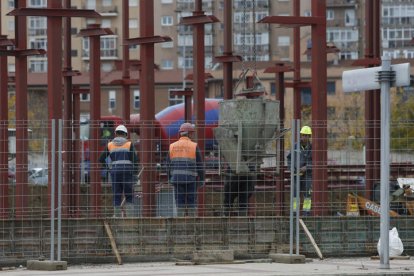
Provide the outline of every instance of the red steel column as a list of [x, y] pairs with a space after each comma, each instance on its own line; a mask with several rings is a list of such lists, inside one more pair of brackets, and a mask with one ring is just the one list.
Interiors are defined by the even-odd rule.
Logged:
[[[276, 207], [276, 211], [275, 215], [280, 216], [283, 214], [284, 206], [284, 193], [283, 195], [284, 187], [284, 176], [285, 178], [284, 169], [284, 136], [281, 136], [279, 142], [279, 153], [278, 159], [280, 171], [276, 181], [276, 190], [275, 197]], [[284, 80], [284, 72], [280, 72], [276, 74], [276, 87], [277, 85], [276, 94], [276, 98], [279, 102], [279, 114], [280, 130], [284, 130], [284, 121], [285, 117], [284, 100], [285, 89]], [[283, 66], [283, 62], [275, 65]]]
[[[47, 74], [48, 86], [48, 97], [49, 123], [51, 123], [52, 119], [58, 120], [62, 118], [62, 87], [63, 83], [62, 68], [62, 59], [60, 58], [63, 54], [62, 47], [62, 17], [47, 17], [47, 39], [48, 43], [47, 56], [48, 76]], [[55, 143], [55, 148], [52, 148], [52, 144], [50, 140], [48, 144], [49, 152], [48, 162], [49, 170], [49, 181], [50, 185], [48, 185], [49, 203], [49, 208], [51, 201], [51, 193], [52, 189], [51, 185], [52, 181], [52, 174], [51, 165], [54, 161], [57, 167], [58, 164], [58, 154], [54, 154], [56, 159], [52, 160], [52, 151], [58, 152], [58, 142]], [[48, 8], [53, 8], [57, 9], [62, 8], [61, 1], [48, 1]], [[57, 205], [58, 199], [58, 174], [56, 171], [55, 176], [55, 202]], [[50, 125], [49, 130], [49, 137], [52, 137], [52, 126]], [[59, 137], [57, 124], [56, 126], [55, 137]]]
[[[233, 49], [233, 33], [232, 29], [233, 23], [232, 25], [233, 0], [228, 0], [224, 2], [224, 49], [223, 54], [227, 56], [231, 56]], [[233, 66], [232, 62], [223, 62], [223, 79], [224, 99], [233, 99]]]
[[327, 161], [327, 99], [326, 84], [327, 80], [326, 43], [326, 4], [325, 0], [314, 0], [311, 5], [312, 9], [312, 15], [316, 17], [324, 18], [324, 24], [313, 24], [311, 33], [312, 35], [312, 80], [311, 84], [312, 90], [312, 138], [313, 178], [312, 207], [314, 215], [324, 215], [328, 213], [328, 204]]
[[105, 35], [113, 34], [111, 30], [106, 28], [100, 28], [100, 24], [91, 24], [85, 29], [80, 30], [78, 36], [85, 37], [89, 37], [89, 44], [90, 48], [89, 53], [89, 61], [90, 101], [90, 137], [89, 142], [90, 174], [90, 199], [92, 212], [94, 217], [99, 217], [101, 208], [101, 190], [100, 165], [98, 161], [100, 153], [99, 150], [99, 133], [100, 127], [99, 123], [101, 114], [101, 61], [100, 40], [100, 36]]
[[[301, 81], [301, 74], [300, 69], [301, 71], [300, 54], [300, 27], [293, 27], [293, 60], [294, 66], [293, 89], [293, 119], [301, 119], [301, 89], [298, 85]], [[293, 0], [293, 16], [300, 16], [300, 0]]]
[[[374, 182], [379, 181], [380, 175], [380, 94], [379, 90], [371, 90], [369, 91], [365, 91], [365, 112], [366, 150], [366, 160], [365, 171], [366, 185], [365, 194], [366, 198], [372, 199], [373, 196]], [[380, 49], [379, 45], [380, 41], [380, 25], [379, 21], [380, 15], [380, 0], [365, 1], [365, 12], [366, 18], [365, 35], [366, 39], [365, 58], [367, 59], [380, 58]], [[372, 65], [366, 67], [372, 67]]]
[[[72, 75], [67, 73], [64, 77], [64, 117], [63, 115], [64, 123], [63, 157], [64, 163], [62, 189], [62, 213], [65, 217], [69, 212], [73, 215], [73, 188], [75, 184], [75, 177], [74, 172], [76, 168], [75, 165], [75, 160], [74, 156], [75, 154], [74, 141], [79, 137], [73, 137], [73, 108], [72, 85]], [[64, 46], [63, 53], [64, 71], [68, 73], [72, 72], [71, 52], [72, 48], [71, 43], [71, 17], [67, 17], [63, 19], [63, 42]], [[64, 0], [64, 8], [71, 8], [71, 0]]]
[[[9, 197], [8, 190], [9, 189], [8, 184], [8, 88], [7, 56], [0, 56], [0, 218], [4, 219], [8, 217], [9, 207], [8, 201]], [[1, 13], [0, 15], [0, 35], [1, 33], [2, 26], [1, 21]], [[0, 45], [2, 40], [7, 38], [4, 36], [0, 36]], [[0, 46], [2, 50], [6, 49], [7, 47]], [[1, 10], [1, 1], [0, 3], [0, 12]]]
[[91, 202], [94, 216], [97, 217], [100, 215], [100, 208], [101, 202], [100, 198], [101, 194], [100, 167], [98, 160], [99, 156], [99, 124], [101, 109], [101, 95], [100, 78], [101, 74], [100, 47], [100, 36], [89, 36], [90, 46], [90, 117], [91, 121], [90, 138], [90, 174], [91, 196]]
[[[27, 97], [28, 93], [27, 84], [27, 57], [24, 55], [16, 56], [15, 63], [16, 70], [15, 77], [16, 99], [15, 107], [16, 109], [16, 164], [15, 217], [20, 218], [27, 215], [28, 193], [28, 130], [28, 126], [27, 122], [28, 118], [28, 114], [27, 110], [28, 104]], [[26, 49], [27, 43], [27, 21], [25, 16], [17, 16], [15, 19], [15, 35], [16, 49], [21, 50]], [[15, 8], [22, 8], [26, 7], [26, 0], [15, 0]]]
[[[205, 33], [204, 28], [204, 24], [196, 24], [193, 28], [193, 44], [194, 78], [194, 92], [193, 96], [194, 102], [194, 109], [196, 129], [197, 141], [199, 147], [203, 157], [204, 157], [205, 141], [205, 74], [205, 51], [204, 47], [205, 43], [204, 38]], [[193, 13], [194, 16], [200, 15], [204, 15], [204, 12], [202, 10], [202, 0], [195, 0], [195, 10]]]
[[[122, 87], [124, 103], [123, 110], [123, 115], [126, 125], [130, 124], [129, 123], [130, 117], [130, 85], [124, 81]], [[129, 1], [125, 0], [122, 3], [122, 25], [123, 39], [124, 41], [129, 38]], [[130, 64], [129, 45], [123, 45], [122, 48], [123, 53], [122, 68], [122, 80], [126, 80], [130, 78]]]
[[[144, 168], [142, 175], [143, 203], [143, 217], [153, 217], [155, 213], [155, 170], [153, 169], [155, 161], [155, 153], [156, 151], [154, 137], [155, 137], [153, 123], [155, 119], [155, 104], [154, 87], [155, 83], [154, 76], [154, 44], [142, 44], [140, 47], [140, 59], [142, 63], [140, 82], [140, 88], [141, 92], [140, 97], [142, 102], [140, 111], [142, 124], [140, 132], [141, 134], [141, 161]], [[154, 1], [140, 0], [140, 25], [141, 31], [140, 35], [143, 37], [154, 37]]]

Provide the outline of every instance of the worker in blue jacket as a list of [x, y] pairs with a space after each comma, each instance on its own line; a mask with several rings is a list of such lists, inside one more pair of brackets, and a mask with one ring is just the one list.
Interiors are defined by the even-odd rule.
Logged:
[[174, 186], [175, 192], [175, 197], [177, 208], [177, 215], [180, 216], [196, 216], [196, 200], [198, 183], [204, 181], [204, 172], [201, 151], [195, 142], [191, 141], [191, 137], [195, 130], [194, 124], [189, 123], [183, 123], [180, 127], [179, 131], [180, 139], [170, 145], [167, 159], [168, 167], [168, 176], [170, 183]]
[[126, 216], [130, 217], [134, 215], [133, 194], [133, 175], [137, 173], [138, 167], [138, 158], [132, 142], [127, 139], [128, 132], [126, 127], [123, 125], [118, 125], [115, 130], [115, 137], [112, 141], [108, 143], [104, 151], [100, 156], [99, 161], [103, 166], [107, 166], [107, 160], [110, 160], [109, 165], [110, 173], [112, 184], [113, 199], [114, 213], [114, 217], [122, 217], [122, 208], [121, 204], [123, 200], [123, 195], [125, 198], [125, 206]]
[[[308, 126], [303, 126], [300, 131], [300, 151], [299, 162], [298, 167], [295, 160], [291, 160], [291, 154], [289, 153], [287, 157], [288, 165], [289, 170], [291, 162], [294, 162], [295, 170], [297, 166], [299, 169], [300, 185], [300, 192], [303, 196], [303, 204], [302, 209], [305, 216], [309, 215], [311, 210], [311, 204], [312, 182], [312, 146], [311, 141], [312, 129]], [[300, 203], [300, 196], [296, 196], [296, 189], [294, 189], [293, 210], [296, 211], [297, 197]], [[296, 183], [296, 175], [294, 179], [294, 183]]]

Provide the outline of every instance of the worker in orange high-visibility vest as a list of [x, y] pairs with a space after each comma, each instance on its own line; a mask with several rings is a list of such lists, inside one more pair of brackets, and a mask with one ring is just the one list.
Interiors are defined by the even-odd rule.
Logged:
[[[291, 162], [294, 162], [295, 168], [296, 172], [296, 166], [298, 165], [299, 169], [300, 185], [300, 192], [303, 196], [303, 215], [306, 216], [310, 214], [311, 208], [312, 179], [312, 146], [311, 141], [312, 129], [308, 126], [303, 126], [300, 131], [300, 151], [299, 164], [297, 165], [295, 160], [291, 161], [291, 154], [289, 153], [287, 157], [288, 165], [289, 170]], [[297, 202], [300, 202], [301, 195], [297, 196], [296, 193], [296, 189], [294, 189], [293, 209], [295, 213]], [[295, 176], [294, 184], [296, 182], [296, 174]], [[299, 198], [299, 200], [296, 199]]]
[[[112, 184], [113, 199], [114, 213], [114, 217], [121, 217], [122, 215], [121, 204], [123, 200], [122, 197], [125, 196], [125, 211], [127, 217], [130, 217], [134, 215], [133, 195], [133, 186], [134, 174], [137, 174], [138, 168], [138, 158], [132, 142], [127, 139], [128, 132], [126, 127], [123, 125], [118, 125], [115, 130], [116, 137], [112, 141], [108, 143], [106, 148], [99, 158], [99, 162], [104, 166], [109, 165]], [[107, 165], [108, 156], [110, 161]]]
[[198, 183], [204, 181], [204, 172], [201, 151], [195, 142], [191, 141], [191, 137], [195, 130], [194, 124], [189, 123], [183, 123], [180, 127], [179, 131], [180, 139], [169, 146], [169, 153], [167, 158], [168, 168], [168, 176], [170, 183], [174, 186], [175, 192], [174, 191], [177, 208], [177, 216], [196, 216], [197, 191]]

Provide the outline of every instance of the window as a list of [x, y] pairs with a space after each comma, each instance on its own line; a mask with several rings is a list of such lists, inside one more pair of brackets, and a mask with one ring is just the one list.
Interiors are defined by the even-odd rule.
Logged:
[[90, 100], [90, 94], [88, 93], [84, 93], [80, 94], [80, 101], [83, 102], [89, 102]]
[[32, 72], [46, 72], [47, 70], [47, 61], [45, 60], [30, 60], [29, 71]]
[[330, 9], [327, 9], [326, 14], [326, 19], [329, 20], [334, 20], [334, 10]]
[[165, 59], [161, 61], [161, 69], [168, 70], [169, 70], [173, 69], [173, 61], [168, 59]]
[[311, 93], [311, 88], [304, 88], [302, 89], [301, 90], [301, 100], [303, 105], [311, 105], [311, 100], [312, 96]]
[[11, 73], [15, 72], [15, 64], [8, 64], [8, 72]]
[[170, 106], [173, 105], [179, 104], [184, 102], [184, 97], [183, 95], [177, 96], [179, 95], [172, 96], [170, 92], [169, 94], [169, 104]]
[[110, 92], [109, 90], [109, 96], [108, 101], [109, 105], [108, 108], [111, 109], [115, 109], [116, 107], [116, 91], [111, 90]]
[[171, 16], [162, 16], [161, 21], [161, 25], [164, 26], [172, 26], [173, 24], [173, 17]]
[[8, 8], [10, 9], [14, 8], [14, 0], [8, 0]]
[[41, 7], [47, 7], [47, 0], [30, 0], [28, 4], [28, 7], [40, 8]]
[[330, 95], [335, 95], [336, 91], [336, 85], [335, 81], [328, 81], [327, 84], [327, 94]]
[[137, 7], [138, 5], [138, 0], [129, 0], [129, 6], [132, 7]]
[[134, 109], [140, 109], [140, 91], [138, 90], [134, 90], [133, 93], [133, 97], [134, 97], [133, 101]]
[[278, 46], [290, 46], [290, 37], [288, 36], [279, 36], [278, 39]]
[[14, 19], [9, 19], [8, 22], [8, 31], [12, 32], [16, 30], [15, 29]]
[[345, 25], [348, 26], [355, 26], [355, 10], [347, 9], [349, 10], [345, 10]]
[[33, 49], [42, 49], [47, 50], [47, 38], [30, 38], [30, 48]]
[[95, 10], [96, 8], [96, 0], [86, 0], [86, 9], [91, 9]]
[[[178, 63], [178, 67], [181, 68], [193, 68], [193, 58], [191, 57], [187, 57], [184, 59], [183, 57], [179, 57]], [[186, 67], [183, 67], [184, 66]]]
[[46, 17], [34, 17], [30, 16], [29, 18], [28, 16], [28, 35], [33, 36], [47, 35], [47, 21]]
[[129, 19], [129, 28], [138, 28], [138, 20], [136, 19]]
[[107, 7], [112, 5], [112, 0], [103, 0], [102, 2], [102, 6]]
[[101, 23], [101, 27], [104, 28], [111, 28], [111, 20], [109, 19], [102, 19]]
[[109, 35], [111, 36], [102, 36], [101, 39], [100, 43], [101, 53], [101, 57], [105, 58], [116, 58], [117, 56], [117, 37], [113, 35]]
[[171, 41], [167, 42], [161, 43], [161, 47], [164, 48], [173, 48], [174, 46], [174, 45], [173, 41]]

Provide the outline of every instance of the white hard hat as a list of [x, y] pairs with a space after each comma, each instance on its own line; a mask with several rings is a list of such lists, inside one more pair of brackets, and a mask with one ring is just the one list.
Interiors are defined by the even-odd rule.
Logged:
[[127, 129], [124, 125], [120, 125], [116, 127], [115, 132], [119, 132], [117, 131], [121, 132], [124, 132], [126, 134], [128, 133]]

